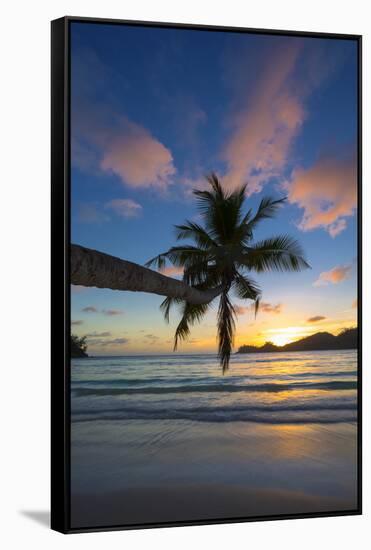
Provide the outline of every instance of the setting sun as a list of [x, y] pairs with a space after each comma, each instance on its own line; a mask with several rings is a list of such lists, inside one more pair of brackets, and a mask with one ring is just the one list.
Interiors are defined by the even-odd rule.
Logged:
[[278, 346], [282, 346], [299, 339], [308, 335], [309, 332], [313, 331], [304, 327], [288, 327], [284, 328], [271, 329], [267, 331], [267, 340]]
[[270, 339], [270, 341], [277, 346], [282, 346], [287, 344], [293, 341], [293, 338], [286, 334], [279, 334]]

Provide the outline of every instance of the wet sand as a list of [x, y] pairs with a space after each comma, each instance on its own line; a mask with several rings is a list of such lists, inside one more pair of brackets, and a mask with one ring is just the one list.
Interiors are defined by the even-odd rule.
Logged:
[[167, 487], [136, 488], [103, 495], [74, 495], [72, 502], [72, 512], [75, 525], [81, 527], [144, 523], [189, 521], [252, 517], [256, 516], [353, 510], [356, 508], [356, 502], [334, 497], [320, 497], [293, 491], [273, 490], [266, 489], [254, 490], [244, 487], [207, 485], [182, 485]]
[[[139, 422], [78, 423], [74, 426], [73, 465], [72, 524], [75, 528], [138, 524], [158, 522], [174, 522], [242, 518], [271, 515], [351, 511], [356, 509], [356, 427], [353, 423], [325, 425], [286, 425], [274, 426], [240, 422], [224, 424], [177, 422]], [[100, 440], [103, 428], [108, 441]], [[114, 442], [110, 436], [115, 433]]]

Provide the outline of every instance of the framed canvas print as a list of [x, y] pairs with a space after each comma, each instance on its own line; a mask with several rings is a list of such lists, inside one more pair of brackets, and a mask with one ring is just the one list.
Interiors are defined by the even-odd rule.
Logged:
[[361, 40], [360, 36], [153, 23], [68, 17], [52, 21], [52, 528], [62, 532], [119, 529], [356, 514], [361, 514], [361, 231]]

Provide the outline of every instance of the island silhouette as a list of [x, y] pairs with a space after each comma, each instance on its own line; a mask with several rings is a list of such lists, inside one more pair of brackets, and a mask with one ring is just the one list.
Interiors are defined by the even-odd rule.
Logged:
[[357, 348], [358, 342], [358, 330], [355, 326], [354, 328], [345, 329], [336, 336], [328, 332], [319, 332], [282, 346], [277, 346], [271, 342], [265, 342], [262, 346], [244, 345], [240, 347], [236, 353], [262, 353], [277, 352], [300, 351], [313, 351], [336, 350], [353, 349]]

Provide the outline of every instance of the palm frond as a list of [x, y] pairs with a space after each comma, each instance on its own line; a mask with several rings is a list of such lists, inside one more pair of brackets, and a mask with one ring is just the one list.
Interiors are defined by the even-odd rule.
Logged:
[[197, 245], [199, 247], [205, 250], [217, 246], [217, 244], [207, 232], [205, 229], [198, 224], [187, 220], [185, 224], [175, 226], [176, 230], [177, 230], [176, 234], [177, 240], [185, 239], [189, 238], [193, 240]]
[[259, 310], [261, 297], [259, 296], [255, 301], [255, 307], [254, 309], [255, 317], [256, 319]]
[[235, 276], [233, 284], [233, 289], [237, 297], [241, 299], [251, 299], [254, 303], [255, 318], [256, 318], [259, 308], [261, 297], [261, 290], [257, 283], [250, 278], [244, 276], [239, 273], [238, 272]]
[[216, 241], [217, 243], [224, 242], [225, 238], [225, 225], [227, 220], [223, 214], [223, 205], [226, 199], [224, 195], [217, 191], [194, 190], [194, 194], [197, 199], [197, 204], [200, 214], [204, 221], [207, 230], [212, 239]]
[[209, 173], [211, 174], [206, 175], [206, 179], [210, 184], [217, 198], [221, 199], [222, 201], [225, 197], [225, 192], [217, 175], [213, 172]]
[[204, 190], [194, 189], [193, 192], [197, 199], [198, 206], [202, 214], [207, 213], [210, 208], [215, 207], [215, 202], [223, 202], [226, 197], [220, 181], [215, 173], [212, 173], [205, 176], [212, 189], [210, 190]]
[[243, 184], [232, 192], [228, 197], [230, 201], [234, 204], [235, 208], [239, 210], [240, 211], [242, 207], [246, 197], [246, 192], [247, 184]]
[[237, 297], [241, 299], [252, 300], [255, 302], [260, 299], [261, 295], [261, 290], [257, 283], [251, 279], [244, 276], [239, 273], [238, 272], [235, 276], [233, 283], [233, 289]]
[[147, 261], [144, 265], [147, 267], [154, 267], [159, 270], [163, 269], [166, 265], [166, 259], [167, 253], [162, 253]]
[[201, 249], [197, 247], [189, 245], [184, 245], [182, 246], [172, 247], [167, 251], [166, 256], [169, 261], [174, 265], [178, 267], [183, 267], [187, 268], [196, 264], [203, 263], [208, 261], [212, 258], [208, 252]]
[[151, 267], [153, 266], [160, 270], [164, 268], [167, 260], [177, 267], [184, 267], [198, 263], [201, 261], [205, 262], [213, 258], [210, 254], [203, 250], [197, 247], [189, 245], [182, 245], [184, 246], [172, 247], [167, 251], [151, 259], [145, 263], [145, 267]]
[[185, 340], [189, 336], [190, 332], [190, 326], [194, 325], [196, 322], [200, 322], [207, 311], [209, 304], [190, 304], [185, 301], [182, 310], [182, 317], [175, 332], [174, 341], [174, 351], [176, 351], [180, 340]]
[[219, 180], [214, 173], [207, 177], [212, 189], [211, 191], [199, 190], [195, 190], [194, 193], [198, 200], [198, 207], [204, 220], [207, 232], [212, 239], [218, 244], [224, 244], [230, 242], [235, 241], [235, 229], [241, 221], [242, 215], [242, 208], [245, 197], [246, 185], [242, 186], [238, 189], [228, 193], [224, 191]]
[[173, 306], [181, 303], [185, 301], [184, 300], [179, 298], [170, 297], [166, 297], [162, 303], [160, 305], [160, 309], [164, 315], [165, 320], [168, 324], [170, 320], [170, 311]]
[[264, 197], [261, 201], [254, 217], [249, 221], [248, 226], [248, 230], [251, 234], [261, 220], [273, 218], [276, 214], [279, 209], [286, 201], [288, 197], [283, 197], [279, 199], [274, 199], [271, 197]]
[[304, 256], [303, 250], [299, 243], [294, 239], [287, 235], [282, 235], [263, 240], [248, 248], [248, 252], [244, 254], [241, 263], [250, 269], [257, 272], [270, 271], [300, 271], [310, 267]]
[[202, 290], [219, 286], [222, 282], [222, 278], [218, 268], [215, 264], [211, 265], [207, 262], [201, 262], [190, 265], [184, 269], [183, 277], [183, 281], [187, 283], [188, 285], [196, 287]]
[[218, 345], [218, 357], [222, 368], [223, 374], [229, 369], [230, 356], [233, 348], [235, 328], [235, 322], [236, 314], [233, 306], [228, 296], [228, 292], [223, 292], [220, 299], [217, 317]]
[[251, 207], [244, 216], [241, 221], [241, 226], [247, 225], [251, 218], [252, 211]]

